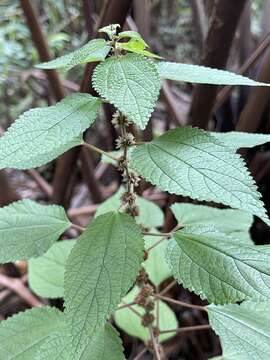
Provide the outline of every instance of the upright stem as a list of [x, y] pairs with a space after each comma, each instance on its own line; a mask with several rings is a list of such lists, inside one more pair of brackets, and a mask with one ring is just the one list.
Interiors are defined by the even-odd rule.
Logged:
[[[123, 146], [124, 170], [126, 177], [127, 181], [126, 184], [127, 190], [130, 194], [131, 192], [131, 183], [129, 174], [128, 159], [128, 146], [129, 145], [125, 144]], [[127, 134], [126, 127], [124, 124], [121, 124], [120, 127], [120, 132], [122, 137], [125, 138], [126, 138]]]

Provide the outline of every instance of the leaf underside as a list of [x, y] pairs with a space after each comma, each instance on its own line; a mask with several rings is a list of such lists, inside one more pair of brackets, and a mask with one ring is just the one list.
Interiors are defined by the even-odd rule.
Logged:
[[240, 156], [236, 154], [224, 146], [208, 133], [196, 128], [187, 127], [170, 130], [163, 135], [146, 144], [139, 146], [131, 152], [131, 167], [137, 171], [143, 178], [155, 185], [168, 192], [190, 197], [199, 200], [212, 201], [230, 206], [234, 208], [246, 211], [259, 217], [268, 224], [270, 223], [253, 179]]
[[205, 84], [224, 85], [237, 85], [260, 86], [270, 86], [270, 84], [258, 82], [243, 76], [227, 71], [196, 65], [178, 63], [168, 62], [157, 62], [157, 68], [161, 77], [166, 79], [184, 82], [199, 83]]
[[12, 168], [25, 169], [39, 166], [52, 160], [70, 148], [79, 145], [82, 141], [82, 133], [95, 121], [101, 102], [101, 100], [90, 95], [80, 93], [76, 93], [67, 97], [55, 105], [49, 107], [32, 109], [26, 112], [18, 118], [14, 124], [8, 129], [0, 139], [0, 169], [7, 167]]
[[152, 61], [140, 55], [134, 54], [128, 54], [119, 58], [113, 57], [109, 58], [105, 62], [98, 65], [95, 69], [93, 76], [93, 86], [100, 96], [104, 98], [111, 103], [127, 117], [142, 129], [145, 129], [158, 97], [161, 85], [160, 78], [155, 65]]
[[270, 301], [258, 303], [247, 301], [240, 305], [232, 304], [224, 306], [216, 306], [212, 305], [208, 306], [208, 313], [211, 326], [220, 337], [223, 351], [224, 359], [229, 360], [265, 360], [270, 358], [270, 310]]
[[247, 299], [259, 301], [264, 301], [270, 298], [270, 246], [256, 246], [241, 244], [237, 244], [235, 240], [223, 234], [215, 233], [198, 233], [196, 227], [184, 230], [178, 231], [169, 243], [166, 256], [174, 277], [185, 287], [199, 295], [210, 303], [222, 304], [235, 302]]
[[246, 212], [240, 210], [215, 208], [204, 205], [198, 205], [187, 203], [176, 203], [171, 206], [171, 209], [179, 224], [184, 227], [195, 226], [212, 226], [218, 231], [232, 237], [237, 243], [240, 241], [249, 244], [253, 244], [253, 243], [250, 237], [249, 231], [253, 221], [253, 216]]
[[68, 259], [65, 277], [65, 297], [66, 313], [73, 338], [73, 346], [76, 351], [85, 342], [85, 338], [92, 337], [95, 332], [104, 325], [107, 318], [119, 303], [135, 280], [143, 260], [143, 252], [144, 248], [143, 239], [140, 229], [133, 219], [127, 215], [115, 212], [110, 212], [96, 218], [79, 238]]
[[217, 138], [218, 140], [234, 150], [236, 150], [240, 148], [250, 148], [264, 144], [270, 142], [270, 135], [268, 134], [262, 134], [248, 133], [242, 132], [233, 131], [229, 132], [221, 133], [215, 132], [211, 132], [211, 135]]
[[36, 68], [43, 69], [52, 69], [63, 68], [66, 70], [68, 70], [79, 64], [85, 64], [83, 63], [93, 62], [104, 61], [109, 52], [111, 47], [108, 45], [104, 39], [95, 39], [90, 41], [85, 45], [79, 49], [72, 52], [66, 55], [60, 57], [54, 60], [36, 65]]
[[27, 259], [40, 256], [48, 250], [64, 231], [68, 229], [70, 224], [62, 207], [54, 205], [42, 205], [30, 200], [20, 200], [0, 209], [0, 263], [4, 263], [17, 260]]

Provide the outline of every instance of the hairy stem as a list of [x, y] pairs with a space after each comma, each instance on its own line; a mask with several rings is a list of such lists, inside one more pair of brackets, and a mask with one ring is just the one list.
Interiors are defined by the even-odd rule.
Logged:
[[105, 151], [91, 144], [84, 142], [83, 144], [85, 147], [90, 149], [102, 155], [104, 155], [110, 158], [115, 161], [118, 161], [118, 158], [117, 158]]

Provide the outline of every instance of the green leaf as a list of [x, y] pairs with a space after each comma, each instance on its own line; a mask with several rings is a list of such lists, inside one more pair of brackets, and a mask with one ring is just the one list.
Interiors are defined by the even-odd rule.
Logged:
[[207, 299], [210, 304], [212, 302], [220, 304], [230, 303], [247, 299], [262, 301], [270, 298], [270, 270], [269, 266], [270, 258], [270, 246], [255, 246], [243, 244], [238, 244], [232, 239], [223, 234], [217, 233], [198, 233], [196, 228], [178, 231], [174, 235], [174, 239], [169, 242], [167, 253], [167, 259], [172, 271], [174, 277], [186, 288], [201, 296], [202, 299]]
[[85, 341], [85, 338], [90, 337], [100, 328], [103, 327], [107, 318], [119, 303], [135, 280], [143, 260], [143, 252], [144, 248], [143, 239], [140, 229], [133, 219], [128, 215], [115, 212], [109, 212], [93, 220], [90, 225], [77, 241], [69, 256], [66, 268], [65, 281], [65, 297], [66, 313], [73, 338], [73, 346], [76, 351]]
[[118, 24], [112, 24], [107, 26], [106, 26], [99, 29], [98, 32], [101, 33], [106, 33], [111, 40], [117, 33], [117, 30], [122, 27]]
[[125, 360], [123, 353], [123, 349], [121, 341], [117, 332], [110, 324], [106, 324], [104, 328], [101, 329], [90, 339], [75, 353], [69, 336], [63, 333], [56, 333], [50, 336], [50, 337], [41, 347], [36, 360], [78, 360], [76, 359], [85, 360], [108, 360], [108, 351], [110, 355], [110, 360]]
[[[151, 281], [155, 286], [159, 285], [165, 280], [171, 276], [171, 272], [165, 259], [165, 253], [167, 246], [167, 242], [163, 240], [159, 245], [155, 247], [149, 252], [147, 260], [142, 264], [148, 274]], [[151, 236], [144, 236], [146, 249], [150, 247], [158, 241], [161, 240], [161, 237]]]
[[237, 85], [260, 86], [270, 86], [270, 84], [258, 82], [243, 76], [235, 74], [231, 72], [216, 69], [202, 66], [187, 64], [168, 62], [157, 62], [157, 68], [161, 77], [166, 79], [185, 82], [221, 85]]
[[258, 216], [269, 225], [270, 222], [268, 218], [256, 186], [242, 159], [236, 154], [224, 146], [208, 133], [197, 128], [186, 127], [171, 130], [150, 142], [140, 146], [134, 149], [131, 154], [131, 165], [140, 175], [153, 184], [168, 192], [190, 197], [194, 199], [212, 201], [230, 206], [237, 209], [243, 210]]
[[36, 203], [30, 200], [22, 200], [11, 204], [0, 209], [0, 263], [10, 262], [20, 259], [27, 259], [40, 256], [48, 250], [64, 231], [70, 227], [70, 223], [66, 216], [64, 209], [62, 207], [54, 205], [47, 206]]
[[26, 112], [16, 121], [0, 139], [0, 169], [7, 167], [22, 169], [39, 166], [54, 159], [64, 151], [68, 150], [70, 147], [79, 145], [82, 141], [81, 135], [95, 120], [102, 100], [87, 94], [77, 93], [67, 97], [56, 105], [44, 108], [37, 108]]
[[109, 52], [111, 48], [109, 44], [103, 39], [95, 39], [90, 41], [85, 45], [79, 49], [51, 61], [42, 63], [35, 66], [36, 68], [43, 69], [54, 69], [63, 68], [66, 70], [68, 70], [79, 64], [82, 64], [90, 62], [95, 62], [104, 61]]
[[55, 243], [45, 254], [40, 257], [36, 259], [31, 259], [29, 262], [28, 272], [29, 278], [29, 284], [32, 290], [38, 295], [45, 298], [59, 298], [64, 296], [64, 275], [66, 262], [71, 250], [75, 244], [76, 240], [66, 240]]
[[118, 36], [120, 39], [125, 38], [134, 39], [142, 41], [145, 47], [145, 48], [150, 46], [147, 45], [149, 44], [147, 44], [139, 33], [135, 31], [123, 31], [118, 34]]
[[142, 38], [133, 38], [128, 41], [129, 42], [123, 43], [118, 43], [117, 45], [120, 49], [128, 51], [133, 53], [140, 54], [144, 56], [152, 58], [161, 59], [161, 57], [157, 55], [146, 50], [144, 49], [148, 46]]
[[202, 205], [196, 205], [188, 203], [176, 203], [171, 206], [172, 211], [176, 218], [178, 223], [184, 227], [195, 226], [213, 226], [220, 232], [230, 236], [235, 239], [251, 244], [253, 243], [250, 237], [249, 230], [253, 221], [253, 216], [241, 210], [225, 209], [220, 209]]
[[218, 140], [234, 150], [236, 150], [240, 148], [250, 148], [264, 144], [270, 142], [270, 135], [268, 134], [262, 134], [248, 133], [242, 132], [233, 131], [229, 132], [221, 133], [215, 132], [211, 132], [211, 135], [216, 137]]
[[[136, 222], [143, 225], [148, 228], [155, 227], [161, 227], [164, 222], [164, 215], [161, 209], [157, 205], [152, 202], [138, 196], [137, 197], [137, 203], [140, 210], [140, 214], [136, 218]], [[113, 196], [106, 200], [98, 207], [95, 217], [111, 211], [115, 211], [119, 209], [121, 205], [121, 196], [125, 189], [121, 187]]]
[[[128, 307], [117, 310], [114, 315], [115, 321], [118, 327], [125, 331], [125, 332], [131, 336], [137, 337], [146, 343], [150, 338], [149, 330], [141, 324], [141, 318], [131, 310]], [[174, 313], [168, 305], [162, 301], [159, 301], [159, 310], [157, 306], [157, 302], [155, 302], [155, 308], [153, 312], [154, 315], [157, 316], [157, 310], [159, 313], [159, 327], [161, 331], [173, 330], [178, 328], [178, 323], [176, 317]], [[139, 292], [138, 287], [134, 287], [122, 300], [124, 304], [131, 303]], [[163, 342], [175, 336], [176, 332], [171, 332], [169, 333], [161, 334], [158, 341]], [[137, 305], [133, 305], [132, 308], [137, 311], [142, 316], [145, 312], [143, 308]], [[154, 325], [157, 323], [154, 321]]]
[[52, 333], [64, 330], [65, 324], [63, 315], [58, 309], [47, 307], [40, 308], [34, 308], [30, 310], [27, 310], [11, 317], [4, 321], [1, 321], [0, 326], [0, 337], [1, 341], [0, 354], [0, 359], [7, 360], [26, 360], [35, 359], [39, 349]]
[[240, 305], [232, 304], [224, 306], [216, 306], [212, 305], [208, 306], [208, 313], [211, 326], [220, 337], [225, 360], [265, 360], [270, 358], [270, 302], [265, 302], [257, 303], [247, 301]]
[[114, 105], [129, 119], [139, 126], [143, 130], [148, 122], [159, 94], [161, 83], [155, 64], [150, 60], [136, 54], [128, 54], [119, 58], [113, 57], [109, 58], [105, 62], [98, 65], [95, 69], [93, 76], [93, 85], [95, 89], [101, 96]]

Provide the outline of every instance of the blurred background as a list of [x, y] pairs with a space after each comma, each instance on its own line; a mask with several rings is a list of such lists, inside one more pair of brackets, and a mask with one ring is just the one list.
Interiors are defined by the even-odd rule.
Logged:
[[[33, 107], [51, 105], [69, 93], [76, 91], [92, 92], [90, 78], [94, 66], [78, 66], [68, 72], [43, 71], [34, 68], [35, 64], [67, 53], [83, 45], [90, 39], [97, 36], [96, 32], [99, 27], [117, 22], [126, 29], [139, 30], [154, 52], [171, 61], [198, 64], [219, 68], [225, 68], [264, 82], [270, 82], [270, 0], [239, 0], [235, 1], [221, 0], [108, 0], [0, 0], [0, 136], [20, 114]], [[119, 186], [120, 178], [115, 168], [95, 155], [73, 149], [55, 161], [40, 168], [26, 171], [8, 170], [0, 172], [0, 205], [3, 206], [21, 198], [25, 198], [63, 205], [71, 218], [82, 225], [87, 224], [101, 202], [112, 195]], [[221, 131], [270, 132], [270, 88], [236, 88], [172, 83], [166, 82], [163, 86], [161, 96], [148, 128], [140, 135], [146, 141], [170, 128], [189, 124], [206, 129]], [[27, 284], [27, 263], [17, 262], [0, 267], [0, 320], [26, 308], [37, 305], [40, 301], [30, 291]], [[217, 337], [210, 331], [179, 334], [164, 345], [168, 359], [206, 359], [219, 353], [220, 349]], [[270, 145], [264, 145], [242, 153], [259, 187], [268, 211], [270, 206]], [[117, 136], [109, 121], [114, 110], [106, 104], [103, 109], [99, 119], [91, 130], [90, 141], [108, 151], [112, 150]], [[155, 202], [164, 210], [166, 217], [163, 231], [170, 231], [176, 223], [168, 207], [174, 201], [190, 201], [163, 193], [143, 183], [138, 191], [146, 197]], [[204, 316], [193, 310], [183, 310], [172, 306], [182, 325], [205, 324]], [[256, 244], [270, 244], [269, 229], [256, 218], [252, 230], [252, 237]], [[122, 334], [127, 356], [131, 360], [140, 347], [139, 341]], [[180, 287], [171, 291], [171, 296], [200, 304], [200, 299]], [[69, 238], [78, 235], [74, 229], [65, 235]], [[49, 303], [61, 307], [61, 299]], [[151, 359], [145, 355], [144, 359]]]

